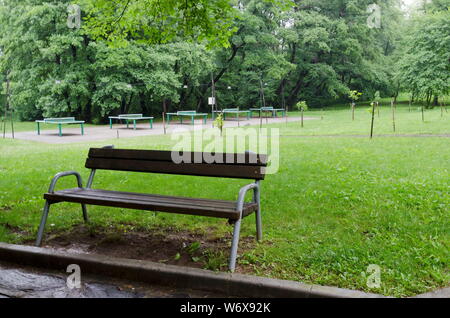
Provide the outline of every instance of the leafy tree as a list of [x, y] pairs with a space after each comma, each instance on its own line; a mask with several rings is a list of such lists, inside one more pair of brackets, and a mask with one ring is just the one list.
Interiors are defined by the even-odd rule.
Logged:
[[450, 25], [448, 22], [450, 19], [450, 13], [448, 9], [440, 11], [436, 8], [429, 13], [418, 16], [411, 21], [410, 29], [404, 43], [405, 47], [401, 58], [398, 62], [399, 66], [399, 76], [404, 86], [404, 88], [413, 93], [415, 97], [426, 99], [426, 106], [430, 107], [433, 99], [434, 105], [438, 105], [438, 96], [449, 94], [450, 80]]
[[351, 105], [352, 115], [352, 119], [353, 121], [355, 117], [354, 115], [355, 109], [355, 105], [356, 101], [358, 101], [362, 94], [362, 93], [355, 90], [353, 90], [349, 92], [348, 96], [351, 100], [352, 101]]
[[304, 111], [306, 111], [308, 110], [308, 106], [306, 102], [307, 101], [299, 101], [296, 105], [297, 111], [298, 109], [301, 113], [301, 126], [303, 129], [304, 125]]
[[[84, 18], [82, 30], [67, 27], [67, 6], [72, 2], [68, 0], [4, 0], [0, 5], [0, 47], [5, 54], [0, 63], [0, 72], [11, 71], [12, 101], [23, 119], [34, 119], [38, 117], [68, 115], [79, 116], [88, 121], [100, 122], [110, 114], [122, 112], [140, 112], [159, 114], [162, 104], [168, 109], [187, 109], [208, 110], [207, 99], [214, 84], [219, 107], [237, 107], [246, 108], [264, 105], [286, 108], [295, 107], [297, 100], [308, 100], [310, 107], [322, 107], [337, 100], [346, 100], [350, 90], [364, 91], [362, 99], [371, 99], [377, 90], [384, 96], [395, 96], [392, 66], [398, 56], [399, 37], [398, 26], [404, 21], [399, 13], [397, 0], [378, 0], [383, 12], [381, 29], [370, 29], [367, 25], [367, 6], [373, 2], [368, 0], [263, 0], [242, 0], [230, 3], [224, 0], [205, 1], [157, 0], [79, 0]], [[218, 24], [219, 11], [223, 13]]]
[[[168, 43], [181, 38], [193, 40], [197, 42], [206, 41], [209, 46], [229, 46], [228, 38], [237, 30], [233, 20], [239, 15], [238, 1], [219, 0], [89, 0], [77, 0], [87, 13], [85, 29], [93, 39], [106, 39], [110, 44], [122, 46], [132, 40], [137, 40], [142, 43], [157, 44]], [[265, 0], [263, 1], [285, 6], [290, 1], [284, 0]]]

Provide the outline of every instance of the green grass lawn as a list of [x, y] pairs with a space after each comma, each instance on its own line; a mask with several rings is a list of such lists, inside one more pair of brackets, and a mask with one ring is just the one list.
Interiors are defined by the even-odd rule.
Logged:
[[[264, 241], [241, 253], [238, 266], [259, 275], [362, 290], [394, 296], [409, 296], [449, 285], [450, 203], [449, 165], [450, 161], [450, 139], [439, 137], [364, 138], [348, 137], [344, 135], [368, 135], [370, 119], [366, 106], [360, 106], [352, 123], [350, 110], [346, 108], [327, 111], [323, 114], [319, 111], [305, 113], [318, 120], [306, 121], [303, 129], [296, 123], [270, 125], [280, 128], [280, 169], [277, 174], [268, 176], [262, 184], [262, 201]], [[100, 142], [52, 145], [16, 140], [0, 139], [0, 241], [20, 243], [35, 237], [43, 205], [42, 194], [47, 191], [51, 177], [59, 171], [76, 170], [81, 172], [84, 180], [89, 176], [84, 164], [89, 147], [113, 144], [121, 148], [169, 149], [175, 143], [167, 136], [150, 136]], [[152, 175], [108, 171], [98, 173], [93, 187], [119, 190], [236, 200], [238, 188], [247, 182], [236, 180], [222, 180], [197, 177]], [[193, 232], [214, 232], [218, 237], [233, 230], [222, 220], [162, 213], [158, 214], [100, 207], [89, 207], [92, 225], [102, 228], [118, 228], [122, 225], [151, 229], [157, 227], [186, 229]], [[424, 123], [419, 111], [409, 112], [408, 107], [402, 106], [397, 109], [397, 134], [450, 134], [450, 113], [441, 118], [439, 109], [426, 110]], [[46, 234], [67, 230], [82, 222], [80, 205], [60, 204], [52, 207]], [[390, 108], [383, 107], [379, 119], [376, 115], [375, 134], [392, 134]], [[371, 263], [381, 266], [381, 289], [369, 289], [366, 285], [367, 276], [366, 269]], [[213, 255], [205, 264], [205, 268], [216, 269], [227, 261], [228, 255]], [[255, 236], [254, 217], [244, 219], [241, 237]], [[58, 188], [72, 187], [75, 180], [63, 178]], [[301, 135], [336, 135], [342, 136], [310, 138]]]
[[[370, 106], [363, 104], [359, 104], [355, 111], [355, 121], [352, 121], [352, 115], [350, 107], [341, 106], [331, 110], [322, 111], [320, 110], [312, 110], [304, 113], [304, 117], [311, 117], [321, 121], [320, 123], [313, 121], [305, 121], [303, 128], [300, 128], [300, 124], [296, 122], [278, 125], [271, 125], [271, 127], [278, 127], [283, 128], [282, 133], [288, 135], [303, 135], [307, 136], [318, 135], [365, 135], [369, 136], [370, 132], [371, 119]], [[408, 134], [448, 134], [450, 131], [450, 109], [445, 111], [442, 118], [440, 108], [428, 109], [424, 112], [424, 121], [422, 121], [422, 114], [420, 109], [420, 105], [414, 104], [410, 110], [408, 105], [401, 104], [396, 107], [395, 116], [395, 123], [396, 129], [394, 133], [393, 126], [392, 111], [390, 106], [386, 103], [380, 103], [379, 115], [376, 110], [374, 121], [374, 135], [397, 134], [397, 135]], [[291, 112], [289, 116], [299, 116], [299, 112]]]

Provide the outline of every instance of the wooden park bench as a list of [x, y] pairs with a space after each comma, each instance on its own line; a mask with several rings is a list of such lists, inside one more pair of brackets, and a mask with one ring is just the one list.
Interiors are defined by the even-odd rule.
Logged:
[[[206, 163], [212, 160], [205, 160], [204, 153], [182, 153], [183, 158], [190, 158], [190, 162], [175, 163], [172, 159], [172, 151], [135, 150], [115, 149], [111, 146], [103, 148], [91, 148], [84, 167], [92, 170], [84, 188], [79, 172], [72, 171], [59, 173], [52, 179], [48, 192], [44, 194], [45, 204], [36, 242], [36, 247], [41, 245], [43, 234], [49, 211], [50, 205], [62, 202], [69, 202], [81, 204], [84, 220], [88, 222], [87, 205], [93, 205], [133, 209], [203, 216], [228, 219], [230, 224], [234, 224], [234, 229], [229, 266], [232, 272], [235, 268], [241, 221], [245, 217], [255, 212], [256, 218], [257, 239], [262, 240], [260, 197], [260, 181], [264, 179], [267, 162], [267, 156], [250, 153], [240, 154], [215, 154], [216, 163]], [[237, 201], [171, 196], [152, 194], [135, 193], [97, 189], [92, 189], [93, 180], [97, 170], [106, 170], [198, 176], [224, 178], [251, 179], [253, 182], [241, 188], [238, 194]], [[55, 185], [60, 178], [74, 175], [77, 179], [77, 188], [55, 191]], [[253, 190], [253, 196], [251, 202], [245, 202], [245, 196], [249, 190]]]

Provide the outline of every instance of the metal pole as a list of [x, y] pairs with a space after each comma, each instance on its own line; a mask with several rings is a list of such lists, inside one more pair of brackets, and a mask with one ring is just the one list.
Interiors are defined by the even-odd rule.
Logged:
[[163, 120], [163, 124], [164, 134], [166, 134], [166, 125], [165, 121], [166, 111], [166, 102], [164, 98], [163, 100], [163, 115], [162, 113]]
[[284, 90], [284, 83], [283, 83], [281, 88], [282, 100], [282, 108], [286, 109], [285, 110], [285, 114], [286, 124], [288, 123], [288, 109], [285, 101]]
[[[3, 125], [3, 138], [5, 138], [6, 132], [6, 122], [7, 118], [8, 104], [8, 81], [7, 83], [7, 90], [5, 98], [4, 112]], [[7, 77], [8, 79], [8, 74]]]
[[12, 139], [14, 139], [15, 138], [14, 133], [14, 120], [13, 116], [14, 112], [13, 109], [10, 104], [10, 87], [9, 72], [7, 75], [7, 104], [9, 109], [10, 107], [11, 125]]
[[[265, 103], [264, 92], [262, 78], [260, 75], [260, 87], [261, 103], [261, 108], [265, 107]], [[261, 109], [260, 120], [260, 128], [262, 128], [262, 121], [263, 123], [262, 116], [262, 111]]]
[[[218, 109], [216, 104], [215, 87], [215, 83], [213, 74], [211, 71], [211, 86], [213, 102], [212, 105], [212, 116], [214, 119], [214, 111]], [[214, 122], [213, 120], [212, 125], [214, 128]]]

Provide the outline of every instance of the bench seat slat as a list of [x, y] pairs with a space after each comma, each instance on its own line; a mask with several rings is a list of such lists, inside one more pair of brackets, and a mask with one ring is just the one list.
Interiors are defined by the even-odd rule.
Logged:
[[[44, 198], [52, 202], [66, 202], [81, 203], [91, 205], [97, 205], [142, 210], [166, 212], [204, 216], [234, 220], [239, 219], [239, 212], [236, 211], [236, 202], [232, 201], [203, 199], [191, 199], [191, 198], [144, 194], [112, 191], [74, 188], [45, 194]], [[245, 203], [243, 211], [244, 216], [248, 215], [257, 210], [256, 203]]]
[[[118, 196], [133, 200], [148, 201], [162, 201], [173, 200], [173, 196], [154, 194], [148, 195], [148, 194], [128, 192], [93, 189], [89, 190], [89, 196], [97, 197], [102, 198], [114, 198]], [[235, 201], [210, 199], [182, 197], [176, 196], [177, 203], [184, 204], [205, 206], [205, 205], [209, 206], [214, 201], [214, 206], [221, 207], [228, 209], [234, 209], [236, 205]], [[66, 193], [71, 194], [85, 191], [78, 188], [73, 189], [69, 189], [58, 191], [58, 194], [62, 194]]]

